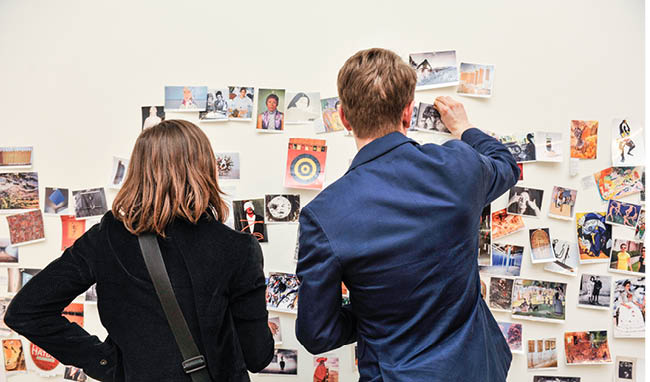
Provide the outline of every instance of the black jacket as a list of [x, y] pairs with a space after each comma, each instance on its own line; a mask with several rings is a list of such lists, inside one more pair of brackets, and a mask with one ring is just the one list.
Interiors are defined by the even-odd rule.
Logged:
[[[100, 223], [91, 228], [58, 258], [27, 283], [14, 298], [7, 311], [5, 321], [7, 325], [39, 346], [63, 363], [83, 368], [89, 376], [102, 381], [190, 381], [181, 366], [182, 359], [145, 266], [136, 235], [129, 233], [109, 211]], [[262, 252], [258, 243], [251, 235], [234, 231], [205, 214], [196, 225], [178, 218], [166, 228], [167, 238], [158, 240], [175, 293], [193, 336], [201, 352], [206, 358], [210, 375], [214, 381], [249, 381], [247, 370], [258, 372], [272, 360], [274, 343], [267, 322]], [[74, 298], [83, 293], [95, 282], [97, 286], [99, 316], [109, 335], [104, 342], [61, 316], [61, 312]]]

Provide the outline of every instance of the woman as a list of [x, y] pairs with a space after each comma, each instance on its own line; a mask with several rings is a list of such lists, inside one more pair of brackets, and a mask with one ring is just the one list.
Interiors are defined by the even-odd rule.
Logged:
[[645, 322], [643, 310], [645, 309], [643, 305], [635, 301], [634, 294], [631, 289], [631, 280], [625, 280], [623, 284], [624, 290], [620, 293], [618, 305], [615, 316], [615, 329], [623, 333], [634, 333], [643, 332], [645, 326]]
[[[181, 366], [182, 358], [151, 281], [140, 250], [137, 235], [147, 232], [156, 233], [175, 294], [193, 337], [206, 362], [213, 381], [249, 381], [247, 370], [256, 372], [264, 368], [273, 357], [273, 340], [267, 324], [262, 252], [256, 239], [251, 235], [234, 231], [222, 224], [228, 213], [218, 185], [216, 160], [206, 135], [189, 121], [168, 120], [142, 132], [135, 144], [124, 183], [109, 212], [76, 242], [21, 289], [10, 305], [5, 317], [6, 324], [65, 364], [82, 368], [89, 376], [101, 381], [190, 381]], [[109, 335], [104, 342], [60, 315], [66, 306], [96, 282], [99, 316]]]

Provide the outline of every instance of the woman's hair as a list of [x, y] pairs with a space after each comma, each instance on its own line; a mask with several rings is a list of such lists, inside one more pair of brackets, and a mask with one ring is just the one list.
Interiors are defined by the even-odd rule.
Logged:
[[208, 208], [212, 209], [216, 219], [222, 222], [227, 218], [228, 210], [217, 182], [217, 166], [216, 159], [208, 139], [202, 130], [190, 122], [182, 120], [166, 120], [153, 127], [143, 130], [137, 139], [130, 159], [128, 171], [122, 187], [115, 199], [112, 206], [113, 215], [125, 225], [126, 229], [135, 235], [145, 232], [153, 232], [163, 237], [166, 226], [177, 216], [195, 224]]
[[304, 92], [300, 92], [296, 94], [289, 103], [287, 107], [288, 108], [296, 107], [297, 102], [301, 99], [299, 98], [305, 97], [307, 100], [307, 106], [311, 105], [310, 104], [310, 100], [309, 96], [305, 93]]

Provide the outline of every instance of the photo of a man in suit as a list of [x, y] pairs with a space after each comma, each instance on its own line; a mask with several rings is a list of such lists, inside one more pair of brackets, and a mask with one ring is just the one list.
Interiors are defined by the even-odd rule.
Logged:
[[[257, 214], [256, 212], [255, 201], [251, 200], [245, 201], [233, 201], [235, 224], [235, 229], [239, 231], [248, 233], [256, 237], [259, 242], [267, 242], [268, 240], [265, 222], [263, 214]], [[263, 205], [263, 200], [259, 200], [259, 204]], [[261, 211], [264, 209], [260, 208], [258, 209]]]

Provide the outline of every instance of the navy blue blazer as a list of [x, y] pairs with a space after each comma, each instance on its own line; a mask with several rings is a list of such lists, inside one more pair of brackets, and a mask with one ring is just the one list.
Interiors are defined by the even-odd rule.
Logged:
[[[359, 151], [346, 174], [324, 190], [302, 210], [300, 218], [299, 258], [296, 272], [301, 282], [296, 331], [297, 339], [312, 353], [317, 354], [357, 341], [359, 362], [360, 381], [494, 382], [505, 381], [512, 357], [510, 350], [497, 324], [480, 295], [480, 282], [477, 262], [479, 217], [484, 207], [515, 184], [519, 176], [519, 170], [513, 157], [501, 143], [473, 127], [463, 133], [462, 140], [451, 140], [442, 145], [430, 144], [420, 145], [397, 131], [370, 142]], [[350, 290], [351, 303], [342, 307], [341, 282]]]

